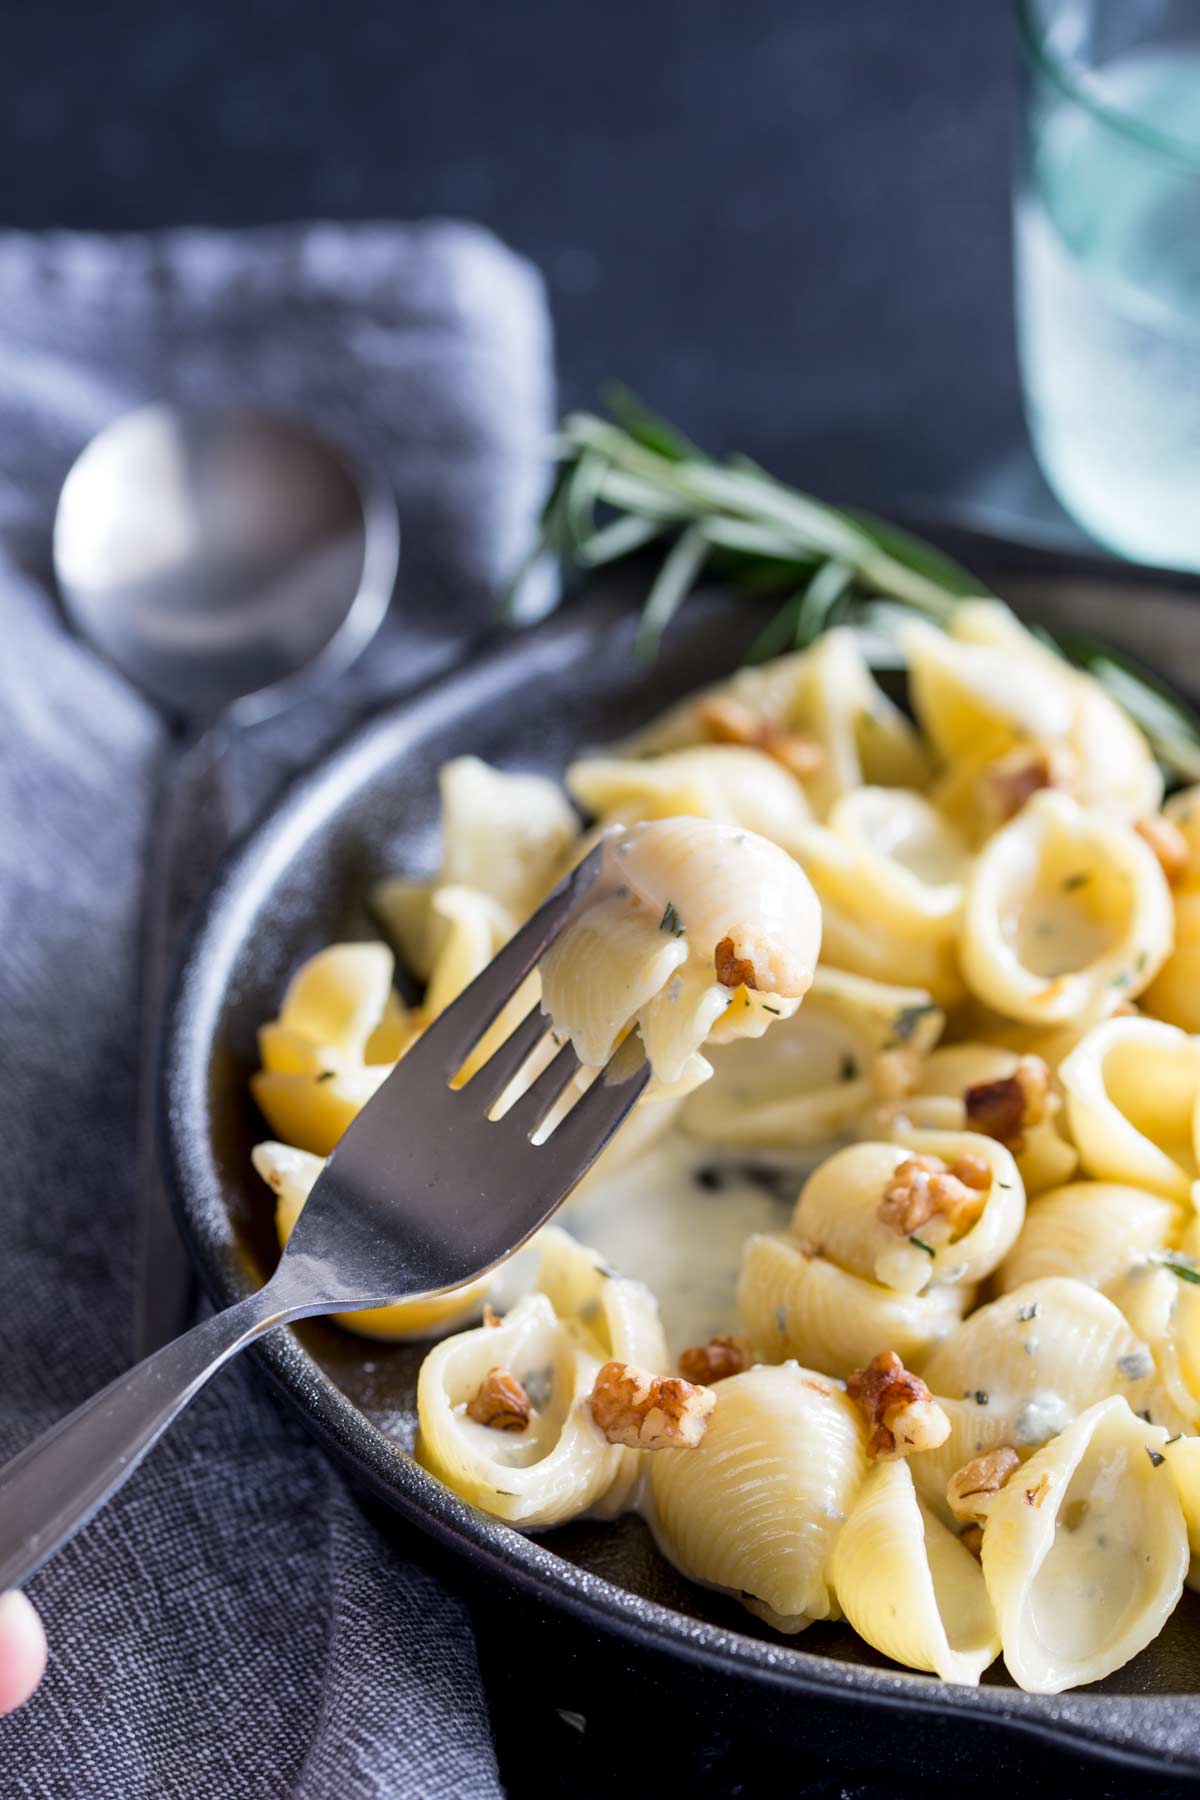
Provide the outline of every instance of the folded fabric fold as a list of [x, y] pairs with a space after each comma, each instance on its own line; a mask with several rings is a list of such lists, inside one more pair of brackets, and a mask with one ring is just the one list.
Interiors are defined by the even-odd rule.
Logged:
[[[49, 532], [58, 485], [83, 441], [122, 410], [154, 397], [210, 405], [247, 401], [298, 414], [376, 455], [398, 492], [404, 537], [399, 595], [381, 638], [337, 689], [243, 740], [232, 758], [239, 809], [260, 806], [283, 772], [308, 760], [366, 706], [418, 684], [490, 622], [500, 586], [525, 544], [541, 488], [552, 397], [549, 327], [538, 275], [479, 228], [439, 222], [414, 226], [320, 224], [227, 234], [195, 229], [129, 238], [0, 235], [0, 1004], [4, 1036], [0, 1130], [0, 1458], [8, 1456], [128, 1363], [133, 1313], [138, 878], [163, 727], [150, 706], [65, 632], [47, 578]], [[4, 1796], [361, 1799], [500, 1792], [470, 1629], [461, 1606], [422, 1565], [419, 1539], [399, 1549], [357, 1510], [341, 1477], [244, 1364], [223, 1373], [105, 1513], [37, 1577], [32, 1590], [51, 1634], [51, 1672], [36, 1699], [0, 1725]]]

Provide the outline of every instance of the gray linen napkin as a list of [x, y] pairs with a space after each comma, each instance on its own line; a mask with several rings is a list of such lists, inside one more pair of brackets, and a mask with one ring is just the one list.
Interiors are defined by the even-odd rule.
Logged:
[[[405, 535], [399, 601], [381, 639], [335, 693], [251, 736], [236, 752], [235, 787], [244, 808], [262, 801], [281, 771], [310, 757], [362, 706], [423, 678], [481, 625], [530, 525], [551, 403], [549, 334], [541, 283], [529, 268], [479, 229], [437, 225], [271, 228], [233, 235], [191, 230], [129, 239], [0, 236], [0, 1458], [5, 1458], [128, 1364], [133, 1317], [137, 907], [141, 859], [163, 727], [143, 701], [63, 630], [46, 579], [49, 525], [59, 481], [82, 442], [116, 413], [147, 398], [256, 401], [302, 414], [375, 449], [398, 491]], [[90, 1529], [40, 1573], [30, 1590], [48, 1625], [53, 1661], [40, 1695], [0, 1726], [0, 1792], [9, 1800], [392, 1797], [496, 1794], [499, 1786], [471, 1632], [462, 1608], [420, 1564], [419, 1541], [407, 1559], [360, 1514], [339, 1475], [243, 1365], [222, 1374]]]

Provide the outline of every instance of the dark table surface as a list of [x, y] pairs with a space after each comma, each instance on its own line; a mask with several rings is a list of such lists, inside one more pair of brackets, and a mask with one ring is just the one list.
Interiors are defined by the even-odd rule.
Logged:
[[[613, 0], [588, 8], [556, 0], [408, 5], [368, 0], [224, 0], [165, 8], [152, 0], [62, 1], [55, 7], [14, 6], [0, 63], [0, 226], [123, 229], [178, 223], [240, 224], [324, 214], [336, 218], [460, 215], [484, 220], [541, 266], [551, 287], [564, 403], [592, 403], [603, 381], [618, 376], [713, 449], [739, 449], [827, 495], [895, 506], [1052, 518], [1028, 460], [1013, 343], [1009, 233], [1009, 149], [1017, 90], [1016, 49], [1006, 0], [838, 0]], [[562, 1620], [530, 1617], [501, 1595], [472, 1596], [505, 1773], [513, 1793], [636, 1794], [676, 1786], [698, 1795], [801, 1793], [859, 1800], [867, 1793], [906, 1792], [912, 1769], [867, 1790], [848, 1768], [798, 1767], [671, 1689], [661, 1667], [639, 1666]], [[1079, 1772], [1092, 1800], [1119, 1789]], [[930, 1795], [938, 1759], [933, 1746], [920, 1785]], [[976, 1800], [992, 1786], [981, 1770], [968, 1785]]]

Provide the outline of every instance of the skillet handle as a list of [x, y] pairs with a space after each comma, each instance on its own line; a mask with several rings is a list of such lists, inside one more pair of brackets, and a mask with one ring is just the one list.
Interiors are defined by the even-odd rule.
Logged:
[[0, 1470], [0, 1592], [19, 1586], [79, 1530], [122, 1485], [173, 1420], [218, 1368], [241, 1348], [272, 1326], [296, 1315], [262, 1290], [204, 1321], [123, 1374], [51, 1428]]

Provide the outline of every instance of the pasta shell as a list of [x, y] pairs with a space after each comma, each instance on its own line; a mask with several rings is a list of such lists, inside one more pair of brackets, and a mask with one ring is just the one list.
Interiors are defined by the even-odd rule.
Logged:
[[548, 951], [541, 965], [543, 1005], [559, 1032], [570, 1037], [584, 1065], [601, 1067], [640, 1010], [670, 981], [689, 956], [683, 937], [662, 932], [657, 917], [645, 908], [633, 908], [625, 897], [611, 895], [590, 905]]
[[805, 785], [814, 807], [822, 814], [842, 795], [865, 783], [920, 788], [930, 778], [928, 757], [911, 722], [874, 682], [854, 632], [840, 628], [825, 633], [812, 648], [737, 671], [729, 681], [684, 700], [624, 747], [627, 754], [674, 750], [701, 741], [706, 734], [701, 721], [704, 704], [715, 698], [732, 698], [765, 724], [814, 738], [822, 753], [822, 766]]
[[470, 755], [445, 763], [440, 772], [442, 855], [439, 885], [456, 885], [474, 889], [496, 899], [518, 922], [536, 907], [553, 881], [562, 857], [580, 829], [578, 818], [557, 784], [539, 775], [498, 770]]
[[869, 1080], [876, 1058], [885, 1050], [904, 1045], [918, 1058], [927, 1055], [941, 1032], [945, 1017], [925, 990], [897, 987], [821, 966], [805, 1003], [791, 1019], [781, 1019], [760, 1043], [710, 1051], [715, 1076], [698, 1098], [684, 1106], [684, 1128], [698, 1139], [731, 1145], [796, 1148], [827, 1144], [859, 1119], [875, 1097]]
[[1200, 1436], [1188, 1435], [1169, 1440], [1162, 1448], [1181, 1503], [1187, 1532], [1190, 1559], [1186, 1585], [1195, 1592], [1200, 1586]]
[[1083, 805], [1131, 822], [1156, 812], [1162, 800], [1163, 778], [1144, 733], [1091, 675], [1072, 669], [1054, 652], [1038, 641], [1017, 619], [1008, 607], [995, 601], [974, 601], [956, 609], [950, 634], [959, 641], [1021, 657], [1027, 668], [1032, 664], [1066, 684], [1074, 702], [1066, 740], [1077, 766], [1072, 791]]
[[902, 872], [894, 861], [823, 826], [812, 823], [796, 833], [788, 846], [809, 877], [820, 901], [823, 917], [823, 954], [828, 964], [868, 978], [926, 989], [939, 1005], [952, 1005], [962, 998], [963, 987], [957, 961], [956, 946], [962, 895], [956, 887], [927, 887]]
[[1101, 1181], [1078, 1181], [1045, 1192], [1029, 1205], [1019, 1238], [998, 1272], [997, 1285], [1002, 1294], [1032, 1281], [1054, 1276], [1070, 1276], [1106, 1291], [1131, 1260], [1177, 1241], [1184, 1219], [1180, 1208], [1164, 1198], [1131, 1186]]
[[1142, 997], [1142, 1005], [1152, 1015], [1190, 1033], [1200, 1032], [1200, 886], [1191, 885], [1175, 893], [1173, 900], [1174, 926], [1174, 947], [1159, 972]]
[[588, 905], [551, 948], [542, 962], [543, 1003], [560, 1033], [571, 1038], [584, 1064], [602, 1065], [625, 1032], [637, 1023], [653, 1070], [667, 1092], [681, 1093], [711, 1071], [697, 1051], [711, 1032], [723, 1038], [760, 1033], [777, 1018], [789, 1016], [812, 981], [820, 942], [820, 913], [814, 894], [798, 866], [774, 845], [752, 833], [694, 818], [677, 818], [635, 826], [611, 840], [612, 890]]
[[[670, 1360], [656, 1300], [645, 1284], [618, 1274], [599, 1255], [560, 1228], [547, 1225], [534, 1240], [541, 1257], [536, 1287], [549, 1298], [557, 1317], [597, 1366], [613, 1359], [659, 1374], [670, 1373]], [[591, 1509], [601, 1516], [614, 1516], [627, 1508], [641, 1471], [641, 1457], [636, 1454], [626, 1456], [609, 1488]]]
[[973, 1686], [1000, 1651], [1000, 1640], [980, 1566], [956, 1535], [920, 1502], [907, 1460], [875, 1463], [868, 1471], [832, 1552], [830, 1577], [845, 1618], [863, 1639], [883, 1654], [908, 1667], [935, 1673], [946, 1681]]
[[[1025, 1214], [1024, 1189], [1011, 1154], [998, 1143], [973, 1133], [911, 1132], [907, 1144], [859, 1143], [833, 1154], [812, 1173], [802, 1191], [790, 1229], [801, 1242], [818, 1248], [822, 1256], [858, 1277], [904, 1293], [918, 1294], [934, 1283], [977, 1283], [993, 1271], [1015, 1242]], [[981, 1214], [970, 1227], [955, 1236], [937, 1215], [919, 1230], [919, 1239], [901, 1234], [878, 1217], [879, 1206], [897, 1168], [913, 1153], [937, 1157], [950, 1164], [967, 1154], [987, 1163], [993, 1176]]]
[[907, 889], [915, 906], [957, 909], [970, 858], [969, 846], [954, 826], [921, 794], [900, 788], [862, 787], [844, 795], [830, 811], [828, 827], [851, 844], [891, 865], [891, 880]]
[[[616, 1481], [628, 1481], [629, 1461], [640, 1453], [607, 1443], [592, 1420], [588, 1399], [600, 1362], [557, 1317], [545, 1293], [531, 1293], [518, 1300], [498, 1326], [484, 1326], [446, 1339], [429, 1351], [420, 1370], [417, 1398], [419, 1427], [415, 1453], [422, 1465], [460, 1496], [498, 1518], [529, 1531], [561, 1523], [602, 1502]], [[536, 1408], [528, 1427], [522, 1432], [499, 1432], [468, 1418], [466, 1409], [491, 1369], [499, 1365], [517, 1377]]]
[[781, 843], [812, 817], [802, 784], [777, 761], [759, 749], [723, 744], [693, 747], [650, 758], [596, 757], [577, 762], [568, 770], [567, 781], [572, 795], [585, 811], [602, 819], [618, 815], [625, 823], [690, 815], [733, 826], [741, 826]]
[[[954, 1131], [967, 1130], [965, 1098], [967, 1088], [1011, 1077], [1019, 1061], [1019, 1053], [994, 1044], [967, 1042], [938, 1048], [920, 1063], [912, 1092], [903, 1097], [901, 1117], [915, 1126]], [[1047, 1101], [1047, 1116], [1033, 1126], [1023, 1128], [1015, 1160], [1028, 1197], [1066, 1182], [1078, 1167], [1078, 1154], [1057, 1128], [1057, 1114], [1062, 1102], [1054, 1092]], [[898, 1141], [911, 1142], [911, 1134], [901, 1128], [894, 1133]]]
[[1179, 1599], [1188, 1565], [1188, 1537], [1176, 1485], [1163, 1465], [1166, 1432], [1135, 1417], [1124, 1399], [1116, 1395], [1092, 1405], [1012, 1476], [993, 1503], [983, 1533], [982, 1570], [998, 1621], [1006, 1667], [1024, 1690], [1052, 1694], [1099, 1679], [1125, 1664], [1159, 1632]]
[[1135, 1017], [1112, 1019], [1088, 1033], [1061, 1066], [1060, 1078], [1066, 1093], [1070, 1128], [1085, 1169], [1097, 1179], [1134, 1185], [1186, 1202], [1198, 1171], [1196, 1148], [1196, 1114], [1200, 1093], [1200, 1041], [1162, 1022]]
[[893, 1349], [911, 1366], [958, 1326], [975, 1293], [970, 1287], [935, 1286], [922, 1293], [904, 1293], [848, 1272], [788, 1234], [756, 1234], [746, 1240], [738, 1288], [738, 1308], [745, 1332], [764, 1361], [779, 1362], [792, 1357], [829, 1374], [843, 1376], [883, 1350]]
[[1056, 1277], [1029, 1282], [978, 1309], [929, 1351], [920, 1366], [922, 1376], [936, 1396], [977, 1401], [982, 1393], [990, 1421], [1003, 1421], [1000, 1439], [1021, 1449], [1044, 1442], [1094, 1402], [1114, 1393], [1125, 1396], [1134, 1410], [1148, 1409], [1156, 1397], [1157, 1377], [1153, 1356], [1111, 1300], [1080, 1280]]
[[[277, 1022], [282, 1031], [304, 1040], [353, 1066], [364, 1062], [367, 1043], [382, 1019], [392, 993], [393, 955], [383, 943], [368, 943], [334, 944], [305, 961], [287, 986]], [[271, 1066], [265, 1054], [263, 1066]]]
[[278, 1019], [262, 1027], [258, 1036], [262, 1068], [250, 1079], [251, 1093], [273, 1132], [285, 1142], [322, 1157], [330, 1153], [354, 1117], [391, 1071], [395, 1061], [419, 1033], [419, 1017], [403, 1009], [392, 988], [393, 955], [382, 943], [333, 944], [304, 963], [288, 985]]
[[976, 860], [969, 880], [960, 943], [962, 970], [974, 995], [1009, 1017], [1037, 1024], [1092, 1023], [1146, 987], [1170, 951], [1173, 929], [1169, 891], [1157, 861], [1146, 844], [1128, 826], [1083, 810], [1063, 793], [1044, 791], [1034, 794], [1016, 817], [990, 840]]
[[830, 1553], [867, 1466], [858, 1414], [838, 1384], [791, 1363], [780, 1367], [752, 1369], [716, 1384], [718, 1399], [702, 1443], [694, 1450], [661, 1452], [651, 1459], [650, 1477], [658, 1542], [671, 1561], [691, 1578], [734, 1593], [752, 1611], [783, 1632], [797, 1632], [811, 1622], [837, 1615], [828, 1572]]

